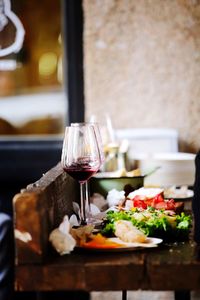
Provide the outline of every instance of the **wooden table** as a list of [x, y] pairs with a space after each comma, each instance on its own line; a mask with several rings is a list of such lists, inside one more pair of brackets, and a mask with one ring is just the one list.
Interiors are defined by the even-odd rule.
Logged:
[[168, 245], [158, 246], [160, 248], [119, 253], [108, 253], [76, 252], [63, 256], [53, 253], [50, 254], [45, 263], [39, 264], [21, 264], [16, 266], [16, 281], [19, 289], [28, 291], [33, 290], [45, 291], [54, 290], [73, 290], [102, 291], [135, 290], [139, 289], [148, 290], [195, 290], [200, 288], [200, 263], [196, 256], [196, 247], [191, 243], [186, 242], [172, 246]]
[[[69, 255], [59, 256], [52, 248], [48, 241], [48, 237], [51, 230], [59, 224], [65, 214], [71, 210], [71, 201], [77, 196], [75, 192], [77, 187], [75, 182], [64, 173], [59, 165], [47, 173], [36, 183], [29, 186], [19, 194], [14, 197], [15, 223], [15, 228], [23, 232], [29, 232], [32, 238], [31, 242], [26, 243], [16, 238], [16, 290], [27, 291], [54, 291], [65, 290], [102, 291], [145, 290], [171, 290], [176, 291], [176, 299], [189, 299], [189, 291], [194, 290], [198, 290], [200, 286], [200, 272], [199, 247], [192, 241], [170, 245], [160, 245], [156, 248], [119, 253], [101, 253], [85, 251], [75, 251]], [[187, 293], [182, 294], [183, 290]]]

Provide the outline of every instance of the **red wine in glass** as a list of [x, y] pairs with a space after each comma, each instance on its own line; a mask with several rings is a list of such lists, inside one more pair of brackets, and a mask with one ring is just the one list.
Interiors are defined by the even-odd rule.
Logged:
[[78, 181], [83, 183], [87, 181], [90, 177], [98, 171], [99, 167], [96, 167], [96, 168], [89, 163], [90, 162], [84, 161], [86, 162], [79, 163], [75, 163], [69, 166], [66, 166], [63, 168], [65, 172], [66, 172], [72, 177]]

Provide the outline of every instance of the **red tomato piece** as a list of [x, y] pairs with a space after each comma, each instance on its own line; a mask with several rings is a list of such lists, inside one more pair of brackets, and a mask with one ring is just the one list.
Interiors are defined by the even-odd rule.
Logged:
[[163, 202], [156, 203], [154, 204], [155, 206], [153, 207], [160, 210], [163, 209], [165, 210], [168, 209], [167, 203], [163, 201]]
[[144, 200], [145, 204], [148, 206], [152, 206], [152, 199], [150, 198], [146, 198], [148, 199]]
[[165, 202], [164, 201], [164, 199], [162, 195], [161, 194], [157, 194], [159, 195], [156, 195], [153, 199], [155, 203]]
[[146, 209], [147, 207], [146, 202], [145, 204], [144, 200], [139, 200], [135, 199], [137, 200], [134, 199], [133, 204], [134, 207]]
[[171, 200], [166, 201], [167, 205], [167, 209], [170, 210], [174, 210], [175, 208], [175, 203], [174, 199], [169, 199]]

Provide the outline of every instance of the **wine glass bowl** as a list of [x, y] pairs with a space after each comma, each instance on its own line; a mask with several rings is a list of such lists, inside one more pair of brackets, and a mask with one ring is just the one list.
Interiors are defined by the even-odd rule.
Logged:
[[70, 176], [82, 183], [83, 183], [88, 180], [91, 176], [97, 172], [99, 168], [99, 164], [91, 162], [91, 158], [83, 157], [79, 157], [75, 162], [69, 163], [64, 167], [63, 168]]
[[80, 206], [81, 224], [86, 224], [85, 204], [88, 196], [84, 188], [84, 184], [88, 181], [89, 178], [99, 170], [101, 163], [100, 151], [99, 144], [95, 131], [94, 126], [88, 123], [77, 123], [70, 127], [66, 127], [63, 143], [63, 146], [61, 160], [63, 170], [80, 183], [80, 191], [81, 199]]

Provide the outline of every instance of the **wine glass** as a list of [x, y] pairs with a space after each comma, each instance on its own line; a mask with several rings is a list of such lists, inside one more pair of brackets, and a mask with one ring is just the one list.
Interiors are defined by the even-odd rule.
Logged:
[[92, 115], [90, 118], [90, 122], [94, 124], [98, 124], [101, 135], [102, 143], [104, 147], [108, 145], [109, 144], [116, 143], [115, 131], [114, 131], [112, 123], [110, 116], [106, 113], [101, 116]]
[[[87, 223], [95, 225], [98, 223], [97, 220], [92, 217], [91, 206], [89, 192], [88, 180], [84, 182], [85, 196], [85, 203], [86, 219]], [[94, 122], [90, 122], [86, 124], [93, 126], [97, 140], [99, 148], [100, 160], [100, 166], [102, 165], [105, 159], [104, 155], [103, 146], [101, 135], [98, 123]], [[76, 126], [84, 123], [71, 123], [71, 127]]]
[[99, 149], [99, 145], [95, 131], [94, 126], [88, 123], [77, 123], [70, 127], [66, 127], [65, 132], [62, 151], [61, 161], [63, 168], [70, 176], [79, 181], [80, 185], [80, 194], [81, 198], [80, 205], [80, 221], [81, 225], [86, 224], [85, 202], [88, 197], [84, 188], [84, 183], [86, 183], [90, 177], [98, 171], [100, 167], [101, 163], [100, 153]]
[[119, 143], [116, 138], [115, 131], [113, 127], [112, 122], [110, 116], [106, 113], [101, 116], [96, 117], [98, 116], [92, 115], [90, 118], [90, 122], [97, 122], [98, 119], [99, 128], [101, 133], [103, 149], [105, 158], [104, 160], [104, 164], [102, 166], [101, 171], [106, 172], [116, 171], [118, 168], [118, 164], [117, 157], [119, 149]]

